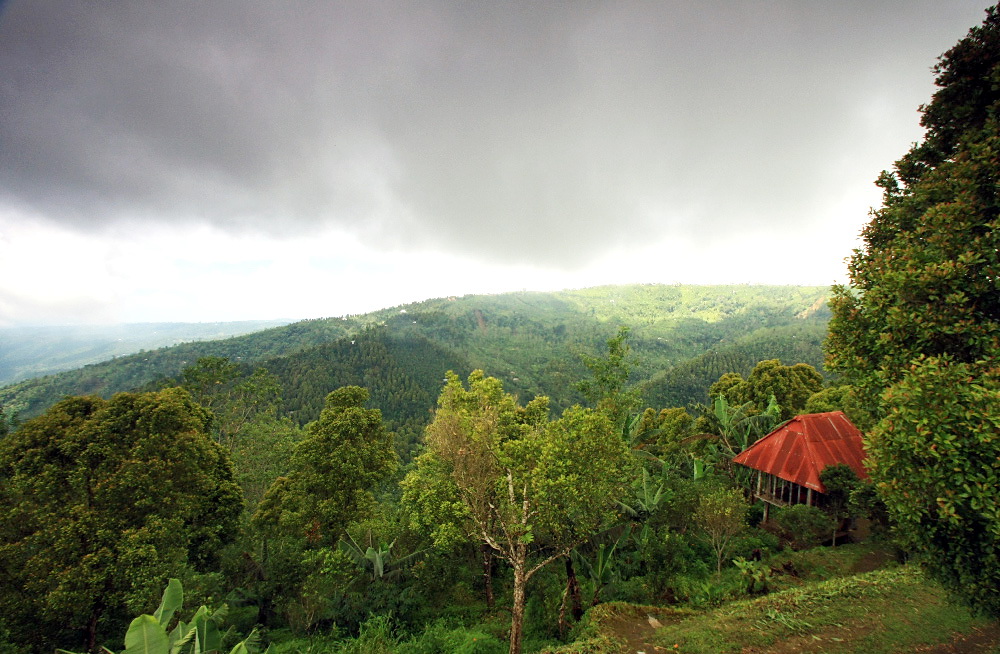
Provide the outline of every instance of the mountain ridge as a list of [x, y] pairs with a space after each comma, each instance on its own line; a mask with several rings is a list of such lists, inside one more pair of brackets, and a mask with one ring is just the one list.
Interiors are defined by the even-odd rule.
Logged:
[[829, 314], [825, 304], [828, 287], [725, 285], [707, 286], [646, 284], [605, 286], [554, 292], [526, 292], [434, 298], [357, 315], [306, 320], [226, 339], [188, 343], [137, 353], [0, 388], [0, 404], [9, 415], [34, 416], [65, 395], [114, 393], [168, 382], [203, 355], [226, 357], [249, 368], [265, 367], [279, 378], [285, 389], [285, 412], [301, 424], [315, 418], [326, 394], [338, 385], [357, 384], [371, 387], [373, 401], [393, 424], [419, 423], [430, 413], [446, 369], [463, 375], [478, 367], [503, 380], [506, 389], [521, 396], [549, 395], [556, 409], [582, 400], [574, 384], [588, 374], [579, 355], [599, 355], [621, 324], [631, 328], [630, 343], [636, 358], [633, 379], [657, 405], [683, 406], [700, 400], [717, 369], [729, 366], [745, 375], [757, 360], [793, 356], [798, 361], [822, 367], [821, 345]]

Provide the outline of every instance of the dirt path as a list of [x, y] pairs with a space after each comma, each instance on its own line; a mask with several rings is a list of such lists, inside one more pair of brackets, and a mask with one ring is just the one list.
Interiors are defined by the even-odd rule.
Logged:
[[974, 628], [970, 634], [959, 634], [950, 642], [918, 649], [915, 651], [928, 654], [986, 654], [1000, 649], [1000, 623], [993, 623], [981, 628]]
[[671, 651], [665, 648], [652, 644], [651, 639], [657, 627], [662, 626], [661, 620], [664, 617], [651, 614], [623, 615], [619, 614], [609, 618], [602, 622], [602, 630], [626, 641], [628, 654], [664, 652]]

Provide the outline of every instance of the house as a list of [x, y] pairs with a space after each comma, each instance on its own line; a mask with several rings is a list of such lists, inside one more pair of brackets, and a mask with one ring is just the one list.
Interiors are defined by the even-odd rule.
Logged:
[[786, 506], [793, 504], [824, 505], [826, 489], [818, 477], [828, 465], [845, 464], [851, 467], [860, 479], [869, 478], [863, 462], [866, 457], [861, 433], [841, 411], [796, 416], [759, 440], [732, 460], [757, 472], [753, 487], [755, 497], [765, 502], [764, 520], [768, 519], [769, 505]]

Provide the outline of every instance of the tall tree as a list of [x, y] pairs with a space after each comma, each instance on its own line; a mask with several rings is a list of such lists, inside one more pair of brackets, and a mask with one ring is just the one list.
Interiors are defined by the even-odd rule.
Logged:
[[834, 287], [827, 364], [845, 375], [868, 412], [870, 471], [905, 543], [923, 556], [937, 576], [975, 606], [1000, 616], [1000, 514], [996, 493], [996, 468], [1000, 450], [996, 383], [1000, 354], [1000, 124], [1000, 11], [992, 6], [984, 22], [941, 57], [935, 67], [937, 91], [921, 113], [926, 136], [879, 178], [884, 200], [863, 232], [863, 247], [855, 251], [849, 265], [851, 287]]
[[354, 563], [336, 547], [350, 522], [371, 516], [377, 505], [372, 491], [396, 470], [398, 462], [392, 443], [392, 433], [386, 430], [379, 410], [365, 408], [369, 391], [358, 386], [346, 386], [329, 393], [319, 420], [306, 426], [307, 436], [295, 446], [287, 476], [279, 477], [269, 488], [255, 514], [252, 523], [265, 542], [261, 564], [266, 576], [261, 589], [264, 602], [260, 619], [265, 622], [270, 618], [270, 601], [275, 598], [285, 601], [286, 615], [297, 627], [308, 628], [320, 620], [335, 617], [323, 613], [328, 597], [342, 591], [343, 568]]
[[547, 398], [538, 398], [521, 408], [513, 396], [504, 392], [500, 381], [476, 370], [469, 378], [468, 390], [456, 375], [450, 374], [442, 391], [435, 418], [427, 430], [427, 453], [418, 459], [416, 475], [426, 479], [436, 472], [437, 482], [453, 489], [439, 496], [457, 498], [472, 532], [513, 567], [513, 589], [510, 652], [520, 653], [527, 583], [542, 568], [569, 553], [616, 517], [616, 503], [624, 496], [630, 451], [605, 414], [577, 407], [570, 408], [555, 422], [547, 419]]
[[225, 451], [207, 436], [209, 416], [184, 390], [173, 388], [154, 393], [117, 395], [108, 401], [93, 397], [67, 398], [0, 441], [0, 575], [5, 585], [0, 597], [0, 619], [20, 642], [48, 652], [55, 646], [95, 648], [98, 637], [127, 616], [146, 607], [156, 597], [163, 578], [182, 575], [188, 569], [207, 571], [215, 568], [220, 547], [234, 538], [242, 500]]
[[639, 407], [641, 401], [639, 388], [627, 388], [628, 380], [635, 363], [628, 340], [630, 336], [630, 327], [621, 326], [617, 334], [607, 341], [607, 354], [599, 357], [588, 355], [581, 355], [582, 361], [591, 373], [591, 378], [583, 380], [577, 384], [577, 389], [593, 406], [609, 415], [613, 422], [618, 424]]
[[289, 475], [276, 481], [265, 498], [258, 520], [271, 521], [289, 534], [307, 537], [311, 542], [335, 546], [347, 524], [374, 505], [373, 488], [396, 470], [398, 461], [392, 446], [392, 434], [384, 428], [380, 410], [364, 408], [369, 396], [366, 389], [348, 385], [327, 395], [325, 406], [319, 420], [307, 426], [307, 435], [296, 447], [291, 462]]

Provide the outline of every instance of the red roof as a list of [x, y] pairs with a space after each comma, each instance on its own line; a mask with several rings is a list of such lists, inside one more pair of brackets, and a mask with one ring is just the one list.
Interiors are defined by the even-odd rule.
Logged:
[[861, 479], [869, 478], [862, 461], [866, 458], [861, 433], [841, 411], [796, 416], [756, 442], [734, 458], [734, 462], [774, 475], [782, 479], [825, 493], [826, 489], [819, 479], [819, 474], [826, 466], [842, 463], [850, 466]]

